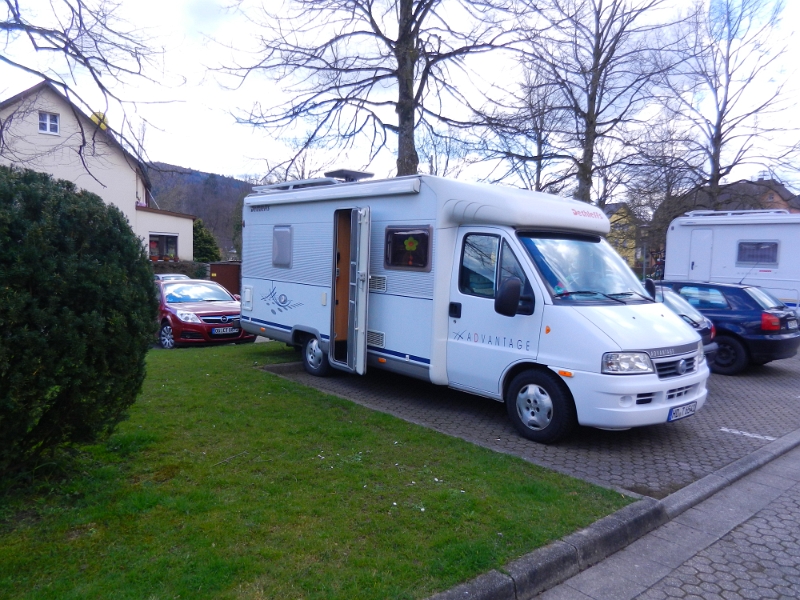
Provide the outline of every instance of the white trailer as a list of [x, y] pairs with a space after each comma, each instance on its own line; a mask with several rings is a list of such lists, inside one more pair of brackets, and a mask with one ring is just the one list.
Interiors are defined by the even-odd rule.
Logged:
[[362, 374], [369, 368], [381, 368], [505, 402], [511, 419], [523, 436], [548, 443], [564, 436], [575, 423], [607, 429], [620, 429], [673, 421], [693, 414], [705, 403], [708, 372], [699, 335], [662, 304], [652, 302], [631, 270], [603, 239], [610, 226], [604, 213], [591, 205], [540, 193], [426, 176], [408, 176], [389, 180], [339, 183], [331, 178], [256, 189], [245, 199], [243, 214], [242, 325], [247, 331], [302, 347], [303, 364], [311, 374], [324, 375], [332, 368]]
[[736, 283], [763, 287], [800, 314], [800, 214], [792, 214], [785, 210], [744, 210], [740, 211], [692, 211], [671, 221], [666, 237], [665, 280]]

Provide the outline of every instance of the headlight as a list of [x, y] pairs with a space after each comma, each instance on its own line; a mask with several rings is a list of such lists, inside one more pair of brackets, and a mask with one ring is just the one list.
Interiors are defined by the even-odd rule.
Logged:
[[653, 365], [648, 354], [641, 352], [621, 352], [617, 353], [604, 353], [602, 360], [602, 373], [611, 374], [641, 374], [654, 372]]
[[199, 324], [203, 322], [198, 318], [196, 314], [186, 311], [177, 311], [176, 314], [179, 319], [184, 322], [191, 323], [197, 323]]
[[702, 340], [698, 343], [698, 359], [697, 361], [698, 365], [703, 363], [706, 359], [704, 351], [704, 348]]

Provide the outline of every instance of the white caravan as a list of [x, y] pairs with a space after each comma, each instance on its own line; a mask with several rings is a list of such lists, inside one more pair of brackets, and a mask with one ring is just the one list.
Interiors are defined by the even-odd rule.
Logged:
[[693, 414], [705, 403], [708, 371], [699, 337], [679, 316], [649, 298], [635, 275], [602, 237], [610, 228], [605, 214], [588, 204], [540, 193], [426, 176], [409, 176], [389, 180], [343, 183], [328, 178], [255, 189], [245, 200], [243, 214], [242, 325], [247, 331], [301, 347], [305, 369], [320, 376], [334, 368], [363, 375], [369, 365], [505, 402], [512, 422], [522, 435], [539, 442], [552, 442], [566, 435], [575, 423], [606, 429], [620, 429], [670, 422]]
[[745, 210], [741, 211], [692, 211], [672, 221], [666, 236], [665, 280], [738, 283], [763, 287], [796, 311], [800, 317], [800, 214], [792, 214], [785, 210]]

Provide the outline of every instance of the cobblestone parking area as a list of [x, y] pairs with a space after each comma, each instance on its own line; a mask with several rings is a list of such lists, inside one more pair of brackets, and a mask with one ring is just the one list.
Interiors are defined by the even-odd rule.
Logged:
[[357, 403], [498, 451], [516, 455], [534, 463], [605, 486], [661, 498], [748, 454], [758, 448], [800, 427], [800, 356], [749, 369], [741, 375], [730, 377], [713, 374], [709, 380], [709, 395], [705, 407], [692, 417], [675, 423], [615, 432], [579, 427], [568, 440], [549, 446], [533, 443], [519, 436], [512, 427], [501, 403], [381, 371], [373, 370], [363, 377], [341, 373], [329, 378], [318, 378], [307, 375], [300, 364], [274, 367], [273, 371], [302, 384], [349, 399]]

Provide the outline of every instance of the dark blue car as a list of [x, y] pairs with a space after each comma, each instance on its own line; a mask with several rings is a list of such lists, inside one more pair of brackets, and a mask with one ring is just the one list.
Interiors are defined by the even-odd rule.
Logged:
[[800, 346], [800, 334], [795, 313], [769, 293], [757, 287], [734, 284], [664, 281], [658, 284], [670, 287], [686, 299], [689, 303], [712, 321], [716, 329], [717, 354], [710, 366], [712, 372], [728, 375], [736, 374], [746, 368], [749, 364], [762, 365], [775, 360], [794, 356]]

